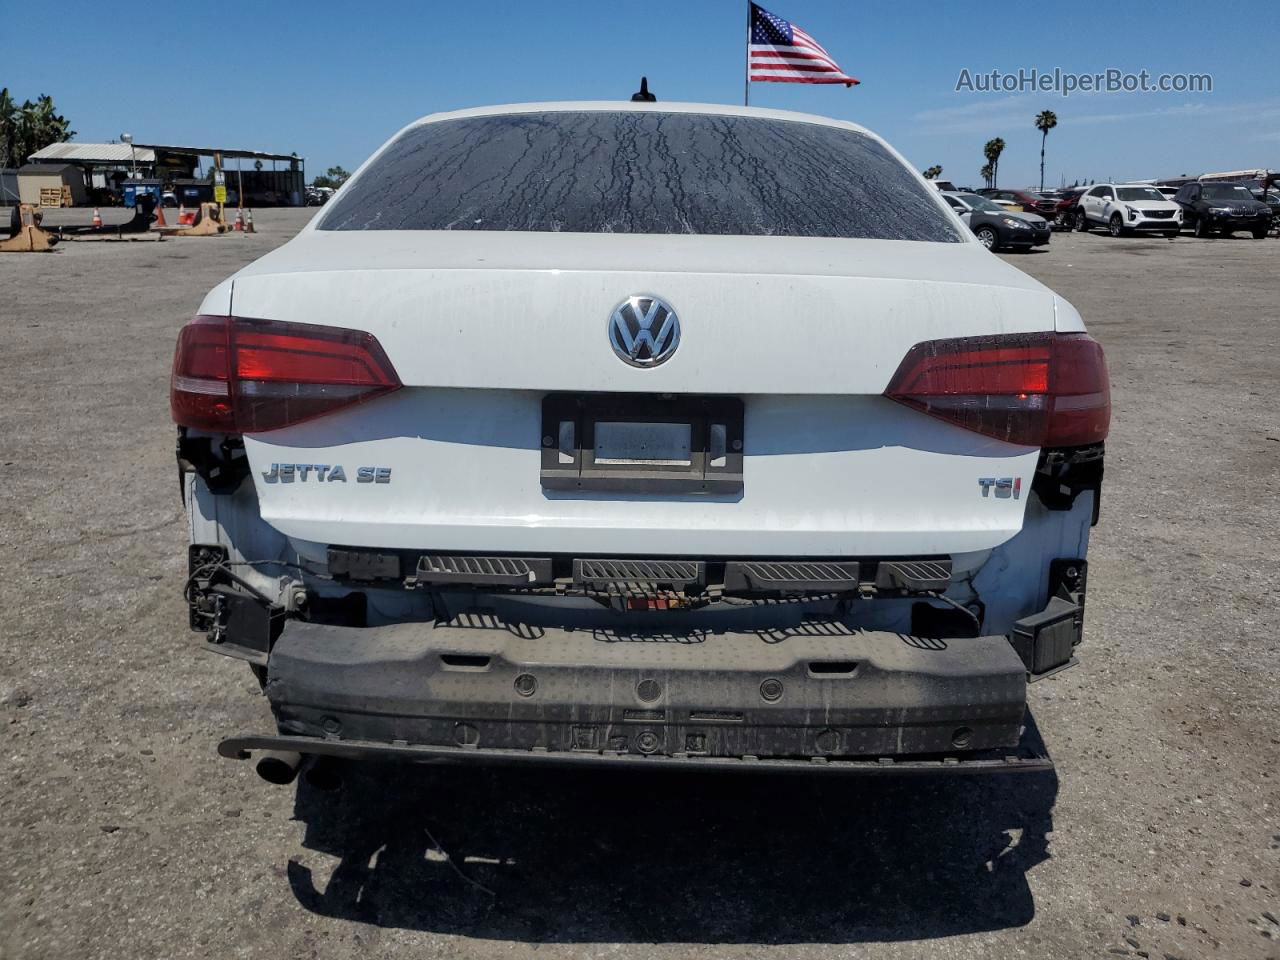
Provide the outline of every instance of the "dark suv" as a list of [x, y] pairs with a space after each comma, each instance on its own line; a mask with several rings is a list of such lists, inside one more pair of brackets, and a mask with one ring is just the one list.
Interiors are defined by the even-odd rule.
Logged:
[[1205, 237], [1219, 230], [1225, 237], [1236, 231], [1249, 230], [1255, 239], [1265, 238], [1270, 227], [1271, 211], [1268, 205], [1256, 199], [1247, 185], [1240, 183], [1218, 182], [1192, 182], [1184, 185], [1173, 198], [1183, 209], [1184, 223], [1192, 228], [1197, 237]]

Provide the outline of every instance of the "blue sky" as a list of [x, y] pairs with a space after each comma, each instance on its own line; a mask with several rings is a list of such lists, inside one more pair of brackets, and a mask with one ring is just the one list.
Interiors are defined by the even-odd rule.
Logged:
[[[491, 103], [565, 99], [627, 99], [644, 73], [661, 100], [741, 103], [745, 38], [745, 0], [564, 0], [560, 2], [252, 2], [186, 3], [130, 16], [119, 7], [74, 0], [57, 4], [53, 19], [41, 3], [0, 4], [5, 37], [57, 39], [6, 44], [0, 80], [19, 100], [49, 92], [84, 141], [109, 140], [128, 129], [138, 141], [204, 144], [299, 153], [307, 158], [308, 176], [336, 163], [352, 169], [400, 125], [428, 112]], [[1253, 4], [982, 3], [876, 2], [869, 0], [765, 0], [765, 6], [815, 35], [861, 87], [752, 83], [752, 104], [852, 119], [878, 132], [921, 168], [938, 162], [956, 183], [977, 183], [983, 142], [996, 135], [1006, 140], [1001, 184], [1018, 187], [1038, 181], [1040, 138], [1031, 120], [1043, 108], [1056, 111], [1060, 126], [1049, 135], [1045, 182], [1141, 178], [1263, 166], [1280, 168], [1280, 93], [1276, 32]], [[1104, 70], [1210, 73], [1213, 93], [1022, 94], [954, 92], [961, 69], [979, 72], [1033, 68], [1087, 73]]]

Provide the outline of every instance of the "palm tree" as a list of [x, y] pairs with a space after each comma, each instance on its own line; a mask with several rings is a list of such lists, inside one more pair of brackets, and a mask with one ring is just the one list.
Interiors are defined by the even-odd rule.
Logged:
[[1042, 132], [1042, 144], [1040, 164], [1040, 190], [1043, 191], [1044, 180], [1045, 144], [1048, 132], [1056, 126], [1058, 122], [1056, 115], [1053, 111], [1045, 110], [1037, 115], [1034, 122], [1036, 129]]
[[941, 174], [944, 168], [940, 165], [934, 165], [924, 170], [923, 175], [925, 179], [932, 180], [937, 179]]
[[991, 163], [988, 163], [980, 168], [980, 176], [983, 177], [986, 187], [991, 187], [993, 180], [993, 168]]
[[990, 140], [984, 145], [983, 152], [991, 169], [988, 186], [993, 187], [997, 186], [999, 158], [1005, 147], [1003, 139], [997, 137]]

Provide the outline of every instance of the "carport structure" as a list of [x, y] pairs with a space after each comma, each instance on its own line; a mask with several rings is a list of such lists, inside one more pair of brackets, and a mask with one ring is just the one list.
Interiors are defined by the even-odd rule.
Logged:
[[153, 151], [157, 159], [157, 168], [186, 168], [187, 176], [198, 175], [202, 169], [217, 168], [226, 173], [227, 187], [235, 191], [244, 206], [302, 206], [305, 201], [305, 159], [295, 153], [283, 154], [233, 148], [134, 143], [137, 148]]
[[183, 180], [210, 180], [209, 171], [219, 169], [225, 173], [227, 186], [246, 206], [299, 206], [304, 204], [305, 159], [296, 155], [235, 148], [142, 143], [135, 140], [132, 144], [125, 142], [99, 143], [62, 142], [52, 144], [32, 154], [28, 160], [35, 163], [75, 164], [86, 172], [86, 179], [97, 189], [107, 189], [110, 183], [120, 179], [120, 173], [159, 179], [167, 183]]

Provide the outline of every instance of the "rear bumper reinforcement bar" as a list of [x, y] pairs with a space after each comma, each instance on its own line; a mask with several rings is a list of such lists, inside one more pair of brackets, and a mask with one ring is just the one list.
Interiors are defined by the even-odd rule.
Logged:
[[229, 759], [248, 759], [254, 751], [291, 751], [305, 755], [350, 760], [375, 760], [424, 763], [520, 764], [531, 763], [578, 767], [586, 766], [633, 769], [811, 773], [816, 771], [872, 775], [895, 774], [960, 774], [1017, 772], [1044, 772], [1054, 769], [1053, 761], [1046, 755], [1021, 748], [1015, 752], [929, 758], [830, 759], [822, 757], [802, 759], [720, 758], [688, 755], [660, 756], [620, 753], [475, 748], [323, 739], [297, 736], [243, 735], [224, 739], [217, 748], [220, 755]]
[[566, 611], [556, 610], [554, 624], [499, 616], [495, 609], [459, 614], [451, 620], [358, 628], [289, 621], [271, 651], [266, 689], [281, 734], [302, 737], [312, 750], [340, 751], [349, 743], [425, 752], [434, 757], [548, 760], [554, 758], [668, 758], [685, 767], [702, 760], [857, 764], [875, 768], [883, 758], [929, 760], [933, 770], [947, 757], [964, 758], [991, 750], [1001, 769], [1020, 741], [1025, 713], [1026, 665], [1005, 636], [933, 639], [860, 629], [838, 619], [812, 619], [801, 608], [734, 608], [710, 617], [674, 611], [653, 616], [613, 617], [583, 609], [581, 625], [569, 625]]

